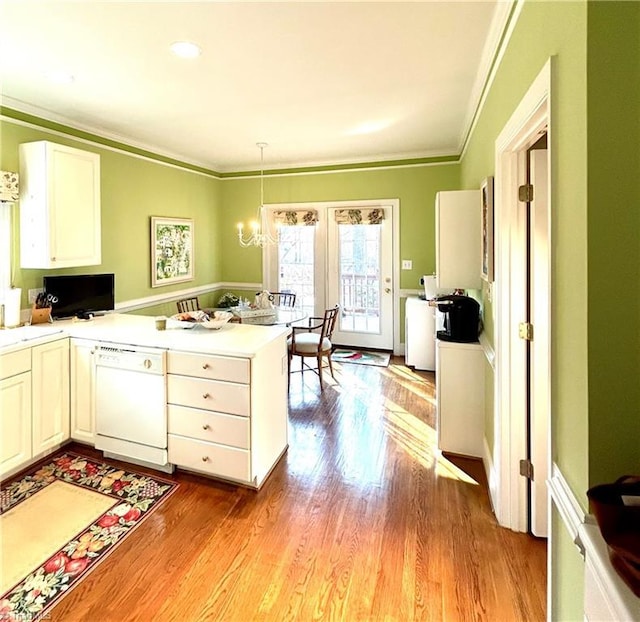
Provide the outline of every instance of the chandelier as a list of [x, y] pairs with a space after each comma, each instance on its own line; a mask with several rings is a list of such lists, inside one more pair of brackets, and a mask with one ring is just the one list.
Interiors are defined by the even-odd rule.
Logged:
[[256, 145], [260, 150], [261, 167], [260, 176], [260, 204], [258, 208], [256, 220], [252, 221], [249, 225], [250, 230], [247, 236], [245, 236], [242, 223], [237, 224], [239, 244], [243, 247], [257, 246], [258, 247], [264, 247], [268, 245], [274, 245], [279, 243], [279, 230], [276, 231], [275, 235], [269, 232], [267, 216], [264, 206], [264, 167], [263, 163], [264, 159], [264, 148], [268, 146], [267, 143], [260, 142]]

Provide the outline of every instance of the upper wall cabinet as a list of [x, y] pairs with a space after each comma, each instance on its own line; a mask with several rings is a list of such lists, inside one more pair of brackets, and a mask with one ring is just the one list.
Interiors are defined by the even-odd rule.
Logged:
[[20, 206], [21, 268], [60, 268], [101, 264], [100, 192], [100, 155], [46, 141], [30, 142], [19, 145], [20, 169]]
[[467, 191], [449, 191], [436, 193], [436, 276], [438, 288], [453, 289], [481, 289], [481, 198], [479, 189]]

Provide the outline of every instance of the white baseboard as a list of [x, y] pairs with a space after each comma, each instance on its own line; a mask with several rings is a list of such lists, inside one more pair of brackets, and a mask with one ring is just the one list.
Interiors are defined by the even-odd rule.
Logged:
[[497, 476], [493, 462], [493, 457], [485, 436], [483, 439], [483, 454], [482, 458], [488, 485], [490, 504], [495, 515], [495, 509], [497, 506], [497, 501], [499, 496]]

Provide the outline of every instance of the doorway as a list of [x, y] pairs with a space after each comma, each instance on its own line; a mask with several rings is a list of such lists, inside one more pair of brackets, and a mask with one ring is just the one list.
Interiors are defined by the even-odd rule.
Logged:
[[[550, 67], [549, 61], [534, 82], [496, 141], [496, 281], [495, 285], [496, 349], [495, 422], [497, 434], [493, 462], [497, 482], [494, 506], [499, 524], [512, 529], [546, 537], [549, 522], [547, 475], [550, 470], [551, 424], [551, 258], [551, 178], [549, 174], [551, 158]], [[531, 149], [542, 138], [546, 137], [548, 149]], [[527, 195], [529, 185], [533, 185], [533, 195]]]
[[312, 226], [297, 218], [298, 224], [281, 226], [279, 246], [265, 247], [263, 254], [263, 284], [271, 291], [293, 290], [298, 296], [297, 305], [303, 308], [309, 316], [321, 316], [325, 309], [340, 304], [340, 315], [332, 341], [337, 345], [386, 350], [393, 350], [399, 338], [398, 315], [398, 300], [394, 285], [398, 282], [397, 264], [394, 260], [394, 250], [397, 246], [397, 200], [375, 201], [269, 205], [267, 213], [270, 221], [291, 222], [297, 219], [282, 217], [283, 213], [313, 212]]

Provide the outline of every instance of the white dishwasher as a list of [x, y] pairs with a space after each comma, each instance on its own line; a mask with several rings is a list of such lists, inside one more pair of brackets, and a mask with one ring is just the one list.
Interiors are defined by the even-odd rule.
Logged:
[[174, 466], [168, 463], [167, 440], [166, 377], [166, 351], [154, 348], [142, 348], [130, 345], [103, 343], [96, 349], [95, 368], [96, 448], [105, 452], [105, 456], [145, 465], [170, 473]]

